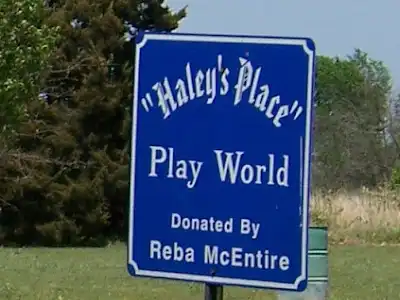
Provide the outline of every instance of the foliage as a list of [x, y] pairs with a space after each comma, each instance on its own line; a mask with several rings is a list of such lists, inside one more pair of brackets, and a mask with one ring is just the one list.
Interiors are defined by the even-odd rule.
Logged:
[[[172, 32], [186, 15], [185, 9], [174, 13], [160, 0], [59, 0], [47, 1], [47, 8], [34, 0], [11, 2], [6, 0], [0, 3], [0, 62], [4, 71], [0, 76], [0, 96], [5, 100], [0, 103], [0, 124], [4, 130], [8, 124], [19, 126], [12, 140], [1, 141], [0, 158], [0, 244], [91, 245], [103, 243], [111, 237], [124, 238], [126, 226], [127, 201], [129, 197], [129, 160], [132, 87], [133, 49], [131, 39], [137, 29]], [[391, 177], [392, 188], [399, 184], [398, 159], [400, 155], [400, 114], [389, 110], [400, 107], [399, 100], [391, 97], [391, 77], [383, 63], [372, 59], [365, 53], [357, 49], [352, 55], [343, 59], [320, 56], [317, 62], [317, 82], [313, 172], [313, 183], [317, 188], [335, 190], [345, 187], [378, 186]], [[314, 210], [312, 216], [315, 223], [331, 223], [343, 215], [342, 210], [336, 211], [337, 206], [342, 203], [337, 199], [329, 202], [319, 210]], [[46, 100], [37, 100], [39, 91], [46, 93]], [[378, 196], [374, 200], [387, 204]]]
[[376, 186], [389, 177], [393, 161], [391, 147], [387, 142], [387, 135], [386, 131], [388, 111], [388, 101], [391, 89], [391, 79], [388, 71], [382, 63], [368, 57], [366, 53], [356, 49], [353, 55], [344, 59], [324, 57], [319, 57], [317, 65], [317, 84], [315, 132], [315, 145], [314, 176], [315, 184], [320, 187], [332, 188], [370, 186]]
[[27, 101], [33, 100], [37, 100], [40, 90], [40, 77], [47, 66], [48, 59], [57, 41], [58, 35], [56, 27], [49, 26], [45, 24], [44, 19], [48, 12], [43, 5], [43, 1], [37, 0], [2, 0], [0, 3], [0, 67], [1, 71], [0, 76], [0, 133], [7, 131], [8, 132], [25, 116], [24, 105]]
[[396, 189], [396, 190], [400, 189], [400, 168], [396, 167], [392, 170], [392, 173], [390, 179], [390, 186], [392, 189]]
[[[159, 1], [70, 0], [63, 2], [51, 2], [54, 11], [46, 22], [61, 29], [62, 40], [53, 56], [45, 82], [47, 102], [31, 103], [27, 109], [29, 118], [23, 123], [12, 150], [5, 159], [5, 164], [0, 170], [4, 217], [0, 220], [2, 240], [21, 244], [38, 243], [49, 245], [72, 244], [96, 244], [104, 241], [103, 237], [113, 235], [124, 236], [124, 222], [129, 186], [129, 174], [130, 110], [132, 95], [132, 44], [127, 38], [127, 25], [146, 30], [170, 31], [176, 28], [180, 19], [185, 15], [184, 10], [174, 14]], [[115, 70], [110, 75], [110, 64]]]

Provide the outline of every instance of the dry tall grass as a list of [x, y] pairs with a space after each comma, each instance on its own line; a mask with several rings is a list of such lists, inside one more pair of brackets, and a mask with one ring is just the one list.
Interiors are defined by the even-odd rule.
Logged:
[[334, 243], [377, 243], [381, 244], [392, 243], [400, 243], [400, 192], [394, 192], [387, 189], [380, 189], [376, 191], [371, 191], [366, 188], [356, 192], [348, 192], [344, 191], [332, 193], [325, 193], [317, 192], [313, 193], [311, 205], [312, 225], [327, 225], [329, 228], [330, 241]]

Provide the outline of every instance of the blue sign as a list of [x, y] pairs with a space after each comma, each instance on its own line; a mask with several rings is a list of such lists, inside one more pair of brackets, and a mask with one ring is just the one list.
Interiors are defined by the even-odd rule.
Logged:
[[313, 42], [307, 38], [141, 33], [136, 42], [134, 84], [131, 166], [130, 217], [128, 256], [128, 270], [131, 275], [174, 279], [212, 283], [300, 291], [307, 287], [308, 219], [314, 83], [315, 48]]

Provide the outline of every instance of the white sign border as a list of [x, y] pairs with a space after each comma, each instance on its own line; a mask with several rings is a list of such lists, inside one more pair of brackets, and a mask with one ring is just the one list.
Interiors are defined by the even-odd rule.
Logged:
[[[130, 200], [129, 223], [128, 256], [128, 268], [134, 269], [134, 275], [139, 276], [194, 281], [206, 283], [246, 286], [250, 287], [267, 288], [290, 290], [297, 290], [300, 283], [306, 279], [307, 271], [308, 239], [307, 241], [309, 217], [308, 211], [310, 194], [309, 189], [311, 138], [310, 134], [312, 130], [311, 126], [312, 122], [313, 96], [314, 87], [313, 74], [314, 71], [315, 49], [309, 49], [307, 42], [312, 40], [305, 38], [296, 38], [251, 36], [217, 35], [177, 33], [169, 34], [145, 33], [141, 41], [136, 44], [133, 91], [132, 132], [131, 153]], [[302, 252], [301, 273], [293, 284], [267, 281], [247, 280], [214, 276], [193, 275], [187, 274], [144, 270], [140, 269], [137, 263], [132, 259], [133, 253], [134, 206], [136, 149], [138, 104], [140, 99], [138, 94], [139, 84], [140, 56], [141, 49], [145, 46], [148, 40], [178, 41], [224, 43], [241, 43], [287, 45], [302, 46], [305, 52], [308, 55], [307, 100], [305, 142], [304, 148], [305, 152], [303, 157], [303, 142], [301, 137], [300, 142], [300, 153], [304, 161], [300, 169], [300, 175], [301, 187], [300, 195], [303, 199], [302, 216]]]

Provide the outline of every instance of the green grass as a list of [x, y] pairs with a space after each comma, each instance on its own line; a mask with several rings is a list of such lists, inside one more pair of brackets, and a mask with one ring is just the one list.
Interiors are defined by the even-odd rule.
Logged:
[[[126, 253], [124, 246], [120, 245], [102, 249], [97, 248], [93, 249], [46, 249], [42, 248], [30, 249], [18, 249], [0, 248], [0, 261], [1, 265], [0, 280], [0, 299], [78, 300], [110, 299], [115, 300], [123, 299], [136, 300], [203, 300], [202, 288], [201, 284], [194, 284], [170, 281], [130, 278], [126, 271], [125, 264]], [[330, 299], [341, 300], [391, 300], [400, 299], [400, 287], [398, 274], [400, 269], [400, 248], [395, 246], [378, 247], [374, 246], [338, 246], [330, 248]], [[224, 299], [229, 300], [271, 300], [275, 297], [266, 291], [252, 289], [232, 287], [226, 287]]]

